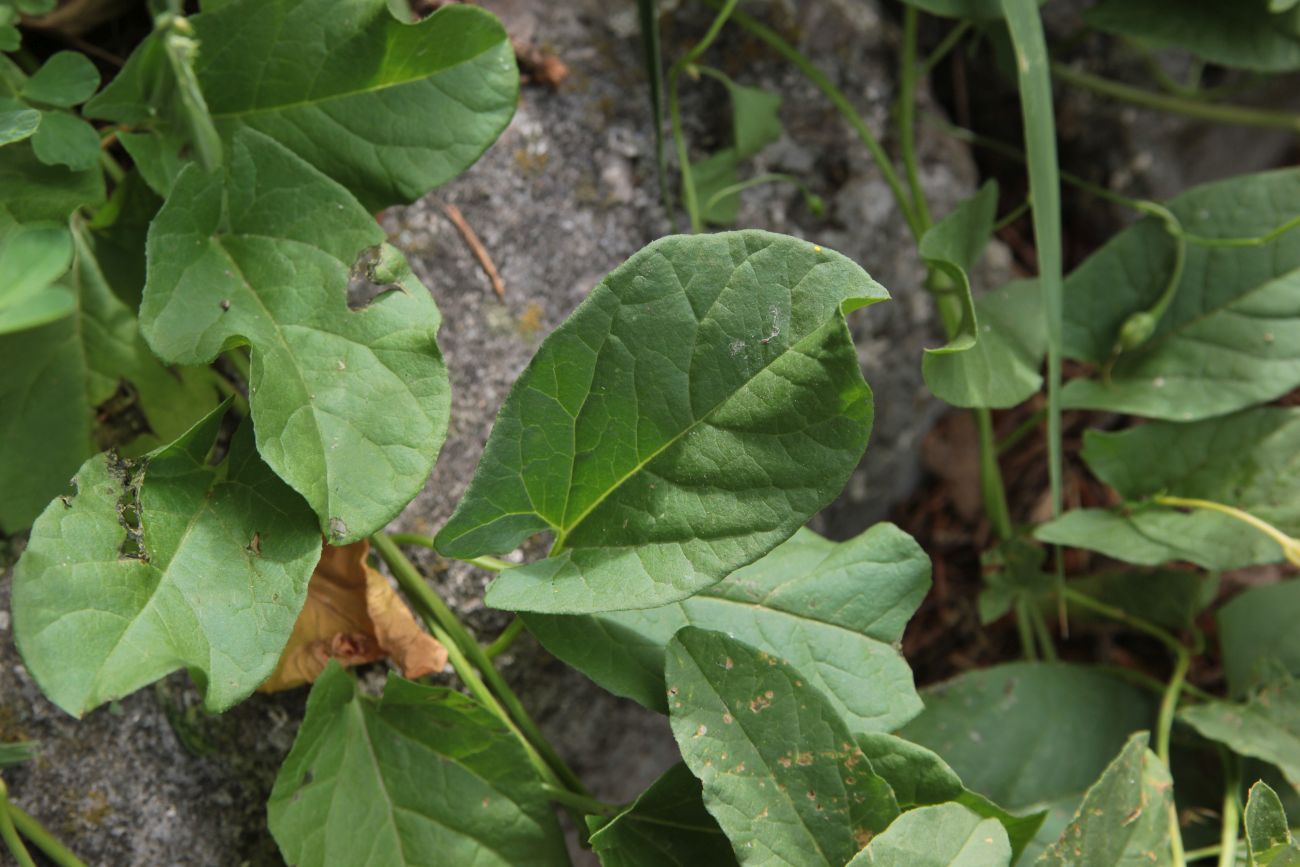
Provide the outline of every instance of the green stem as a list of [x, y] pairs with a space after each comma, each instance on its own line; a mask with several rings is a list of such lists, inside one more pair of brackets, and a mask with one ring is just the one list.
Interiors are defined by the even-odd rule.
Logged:
[[436, 551], [435, 541], [433, 537], [428, 535], [422, 534], [400, 532], [388, 533], [388, 537], [395, 545], [413, 545], [430, 549]]
[[549, 799], [553, 801], [575, 809], [586, 815], [614, 816], [623, 811], [623, 807], [597, 800], [591, 797], [574, 793], [568, 790], [543, 783], [542, 788]]
[[819, 211], [824, 207], [819, 196], [812, 192], [803, 180], [793, 175], [782, 173], [766, 173], [725, 187], [715, 192], [705, 203], [702, 212], [707, 213], [719, 202], [727, 197], [763, 184], [783, 182], [795, 185], [802, 193], [811, 210]]
[[122, 167], [107, 150], [101, 149], [99, 153], [99, 161], [102, 168], [105, 172], [115, 184], [121, 184], [125, 177], [125, 171]]
[[21, 867], [35, 867], [35, 864], [18, 833], [15, 827], [11, 813], [12, 808], [7, 796], [7, 789], [2, 779], [0, 779], [0, 838]]
[[33, 817], [9, 801], [8, 813], [16, 829], [34, 845], [52, 862], [59, 867], [86, 867], [85, 863], [55, 837]]
[[1067, 601], [1145, 633], [1161, 642], [1175, 654], [1186, 652], [1186, 647], [1175, 637], [1165, 630], [1139, 617], [1130, 614], [1124, 610], [1095, 599], [1067, 585], [1061, 592]]
[[656, 171], [662, 201], [673, 232], [677, 233], [677, 223], [668, 176], [667, 159], [663, 130], [663, 70], [658, 18], [657, 0], [638, 0], [638, 12], [643, 45], [643, 58], [649, 86], [650, 107], [652, 112], [656, 163]]
[[701, 211], [692, 177], [692, 170], [681, 119], [678, 90], [679, 78], [686, 68], [702, 55], [716, 38], [739, 0], [726, 0], [702, 39], [672, 65], [667, 76], [670, 122], [682, 180], [684, 202], [690, 221], [692, 233], [700, 233], [704, 228]]
[[997, 444], [997, 454], [1002, 454], [1009, 450], [1031, 433], [1041, 424], [1046, 415], [1046, 409], [1041, 409], [1036, 411], [1022, 422]]
[[1026, 199], [1005, 215], [994, 223], [993, 232], [995, 234], [1020, 219], [1026, 213], [1030, 211], [1031, 207], [1030, 201]]
[[1051, 70], [1053, 76], [1070, 85], [1138, 106], [1224, 124], [1279, 129], [1300, 133], [1300, 115], [1238, 106], [1207, 103], [1194, 99], [1144, 90], [1073, 69], [1061, 63], [1052, 63]]
[[381, 531], [371, 535], [372, 544], [390, 568], [402, 589], [421, 606], [449, 637], [451, 642], [478, 670], [500, 702], [509, 712], [506, 716], [508, 723], [530, 747], [538, 752], [567, 788], [585, 795], [586, 790], [581, 781], [552, 747], [498, 671], [482, 647], [439, 596], [430, 589], [423, 577], [403, 554], [390, 537]]
[[[861, 116], [845, 96], [813, 62], [788, 43], [777, 33], [743, 12], [736, 11], [731, 15], [734, 21], [799, 69], [826, 97], [852, 127], [875, 161], [899, 208], [915, 240], [919, 240], [924, 231], [900, 179], [884, 149]], [[716, 9], [720, 0], [707, 0]]]
[[1035, 661], [1039, 658], [1033, 634], [1029, 611], [1029, 604], [1023, 598], [1017, 600], [1015, 604], [1016, 623], [1018, 635], [1023, 655], [1027, 661]]
[[[414, 545], [427, 548], [442, 556], [437, 550], [434, 537], [422, 534], [408, 533], [392, 533], [387, 535], [396, 545]], [[464, 562], [486, 571], [498, 572], [511, 568], [516, 565], [499, 558], [486, 555], [458, 561]], [[455, 560], [459, 558], [445, 558]]]
[[524, 628], [524, 621], [517, 615], [507, 626], [499, 636], [486, 647], [484, 652], [489, 659], [494, 659], [509, 649]]
[[998, 537], [1004, 541], [1012, 536], [1012, 525], [1005, 488], [999, 464], [992, 423], [991, 411], [987, 408], [976, 408], [974, 414], [977, 424], [979, 442], [981, 491], [985, 510]]
[[1268, 536], [1280, 545], [1287, 560], [1294, 565], [1300, 566], [1300, 541], [1283, 532], [1271, 524], [1243, 510], [1213, 501], [1164, 495], [1159, 495], [1152, 498], [1153, 502], [1164, 505], [1213, 511], [1221, 513], [1247, 524]]
[[1049, 662], [1055, 662], [1057, 658], [1056, 649], [1042, 613], [1037, 606], [1031, 606], [1029, 610], [1030, 614], [1030, 621], [1042, 651], [1043, 658]]
[[1156, 753], [1168, 767], [1169, 761], [1170, 740], [1175, 713], [1191, 659], [1190, 653], [1185, 646], [1179, 645], [1175, 652], [1175, 665], [1160, 705], [1157, 721], [1156, 744]]
[[972, 23], [968, 20], [963, 20], [950, 30], [921, 65], [920, 73], [923, 77], [929, 75], [933, 70], [956, 46], [960, 41], [972, 28]]
[[1240, 763], [1235, 755], [1229, 753], [1225, 750], [1223, 756], [1225, 774], [1218, 867], [1235, 867], [1240, 815], [1239, 793], [1240, 789]]
[[921, 184], [915, 141], [915, 101], [917, 78], [917, 31], [919, 14], [915, 6], [904, 4], [903, 38], [900, 79], [900, 102], [898, 114], [899, 138], [903, 162], [911, 193], [911, 200], [917, 222], [924, 228], [930, 227], [931, 217]]

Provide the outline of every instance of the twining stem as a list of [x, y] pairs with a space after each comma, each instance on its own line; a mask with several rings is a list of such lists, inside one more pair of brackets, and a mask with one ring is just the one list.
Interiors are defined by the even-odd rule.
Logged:
[[1225, 750], [1223, 756], [1225, 776], [1224, 781], [1224, 793], [1221, 814], [1221, 832], [1219, 848], [1219, 867], [1235, 867], [1240, 813], [1239, 795], [1240, 787], [1240, 763], [1236, 757]]
[[1300, 133], [1300, 115], [1239, 106], [1214, 104], [1184, 97], [1144, 90], [1080, 71], [1061, 63], [1052, 63], [1051, 74], [1067, 84], [1138, 106], [1224, 124], [1279, 129]]
[[0, 779], [0, 838], [21, 867], [35, 867], [35, 863], [25, 846], [16, 829], [11, 814], [11, 806], [7, 796], [7, 789], [2, 779]]
[[498, 656], [505, 652], [511, 647], [518, 636], [524, 630], [524, 621], [516, 615], [498, 637], [487, 646], [484, 651], [487, 657], [494, 660]]
[[568, 790], [543, 783], [541, 787], [550, 800], [573, 808], [587, 815], [615, 816], [623, 810], [622, 806], [602, 802], [591, 797], [574, 793]]
[[714, 192], [703, 206], [702, 212], [707, 213], [720, 202], [727, 197], [757, 186], [770, 183], [789, 183], [796, 186], [802, 193], [811, 210], [820, 211], [824, 206], [820, 197], [815, 194], [800, 177], [784, 173], [766, 173], [725, 187]]
[[[33, 817], [11, 802], [7, 802], [7, 812], [15, 828], [29, 841], [43, 852], [45, 856], [58, 867], [86, 867], [85, 863], [57, 839]], [[1, 789], [4, 781], [0, 781]]]
[[431, 624], [436, 623], [449, 639], [449, 652], [453, 644], [472, 666], [467, 665], [465, 671], [456, 666], [463, 679], [477, 669], [495, 696], [491, 706], [495, 708], [506, 707], [500, 713], [525, 744], [540, 755], [564, 786], [577, 793], [587, 794], [586, 788], [546, 739], [511, 688], [497, 670], [486, 652], [441, 598], [431, 590], [421, 574], [401, 552], [392, 538], [381, 531], [371, 536], [373, 546], [387, 564], [403, 590], [423, 608]]
[[[734, 21], [799, 69], [826, 97], [852, 127], [875, 161], [899, 208], [915, 240], [919, 241], [924, 228], [900, 179], [882, 145], [847, 98], [812, 61], [788, 43], [777, 33], [743, 12], [736, 11], [730, 16]], [[714, 8], [718, 8], [720, 0], [707, 0]]]
[[898, 113], [899, 138], [905, 172], [909, 183], [915, 217], [920, 225], [928, 228], [931, 222], [930, 212], [921, 185], [915, 141], [915, 98], [917, 82], [917, 34], [919, 14], [917, 8], [907, 3], [904, 7], [903, 36], [900, 81], [900, 99]]
[[1243, 510], [1213, 501], [1165, 495], [1158, 495], [1152, 498], [1153, 502], [1163, 505], [1213, 511], [1227, 515], [1252, 527], [1268, 536], [1280, 545], [1287, 560], [1294, 565], [1300, 566], [1300, 540], [1290, 536], [1271, 524]]
[[985, 509], [995, 533], [1002, 541], [1011, 538], [1013, 532], [1008, 503], [999, 463], [990, 409], [977, 407], [974, 411], [978, 432], [980, 463], [980, 484]]
[[700, 233], [704, 228], [702, 214], [692, 176], [691, 164], [680, 113], [678, 82], [683, 72], [703, 54], [716, 38], [739, 0], [727, 0], [724, 4], [702, 39], [671, 66], [667, 78], [668, 99], [671, 127], [682, 180], [684, 204], [690, 220], [692, 233]]

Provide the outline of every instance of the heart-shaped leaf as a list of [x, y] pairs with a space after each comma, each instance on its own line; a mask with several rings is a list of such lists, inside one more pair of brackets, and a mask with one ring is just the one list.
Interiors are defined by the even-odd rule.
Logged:
[[719, 631], [787, 661], [800, 670], [855, 731], [890, 731], [910, 719], [922, 709], [908, 665], [896, 649], [905, 625], [929, 587], [929, 559], [910, 537], [891, 524], [879, 524], [851, 541], [835, 544], [804, 528], [763, 558], [695, 596], [666, 606], [585, 616], [525, 614], [526, 625], [551, 653], [589, 675], [606, 689], [666, 712], [663, 678], [664, 652], [673, 635], [686, 624]]
[[862, 845], [897, 817], [899, 808], [888, 785], [880, 778], [825, 699], [794, 668], [776, 658], [719, 633], [686, 626], [668, 646], [665, 674], [672, 728], [686, 763], [703, 784], [705, 805], [728, 836], [741, 864], [841, 867]]
[[567, 862], [562, 835], [536, 775], [520, 742], [496, 717], [454, 690], [424, 686], [391, 675], [381, 700], [361, 695], [354, 680], [334, 661], [312, 688], [303, 724], [278, 776], [268, 804], [268, 823], [286, 861], [299, 867], [401, 867], [436, 864], [494, 867], [552, 867]]
[[319, 554], [319, 537], [309, 508], [258, 459], [247, 424], [235, 436], [224, 461], [213, 467], [209, 459], [223, 414], [217, 410], [173, 443], [134, 461], [102, 453], [85, 462], [74, 481], [76, 494], [54, 500], [37, 521], [13, 579], [14, 637], [29, 669], [51, 701], [76, 716], [148, 684], [183, 666], [203, 674], [206, 706], [222, 711], [250, 694], [273, 671], [305, 596], [307, 582]]
[[873, 406], [844, 317], [849, 310], [887, 298], [886, 292], [850, 260], [805, 241], [756, 231], [665, 238], [650, 245], [606, 277], [572, 316], [548, 337], [506, 398], [470, 487], [436, 541], [447, 556], [466, 558], [509, 551], [535, 532], [554, 531], [555, 543], [551, 558], [503, 572], [488, 591], [488, 604], [519, 611], [588, 612], [657, 606], [681, 599], [716, 582], [777, 546], [838, 493], [865, 448]]
[[1012, 851], [1005, 831], [996, 820], [984, 818], [967, 808], [954, 802], [908, 810], [849, 862], [848, 867], [1005, 867], [1012, 863]]
[[[250, 130], [237, 135], [228, 150], [229, 164], [223, 172], [207, 176], [195, 163], [184, 169], [148, 232], [149, 271], [141, 308], [142, 332], [160, 358], [179, 363], [204, 364], [228, 347], [248, 342], [252, 349], [250, 401], [259, 450], [269, 465], [311, 504], [332, 544], [358, 540], [391, 520], [422, 487], [445, 437], [449, 400], [448, 376], [435, 340], [440, 318], [432, 299], [395, 249], [382, 244], [385, 234], [349, 193], [273, 140]], [[371, 283], [392, 287], [361, 310], [349, 309], [346, 292], [354, 263], [360, 263]]]
[[50, 56], [24, 84], [21, 91], [22, 98], [30, 101], [63, 108], [68, 108], [86, 101], [94, 94], [100, 83], [100, 75], [94, 64], [82, 53], [71, 51], [61, 51]]
[[1300, 790], [1300, 681], [1289, 680], [1268, 686], [1250, 696], [1245, 703], [1209, 702], [1186, 708], [1179, 714], [1180, 718], [1206, 737], [1225, 744], [1239, 754], [1258, 758], [1277, 765], [1292, 785]]
[[29, 138], [37, 131], [41, 120], [41, 112], [23, 106], [15, 101], [7, 99], [0, 99], [0, 147]]

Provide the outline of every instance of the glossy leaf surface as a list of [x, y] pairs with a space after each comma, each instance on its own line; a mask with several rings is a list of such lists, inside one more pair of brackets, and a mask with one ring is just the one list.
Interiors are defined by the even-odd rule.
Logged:
[[487, 592], [489, 605], [517, 610], [576, 613], [656, 606], [679, 600], [709, 586], [776, 547], [838, 493], [865, 447], [872, 416], [871, 401], [844, 318], [847, 311], [888, 297], [883, 289], [848, 259], [805, 241], [757, 231], [661, 239], [641, 251], [605, 278], [571, 317], [546, 339], [505, 400], [470, 488], [436, 539], [440, 552], [462, 558], [509, 551], [533, 534], [548, 530], [555, 534], [553, 557], [503, 572]]
[[672, 728], [686, 763], [703, 784], [704, 803], [728, 836], [742, 865], [841, 866], [854, 856], [862, 842], [884, 829], [898, 814], [898, 806], [886, 782], [873, 773], [870, 764], [824, 698], [804, 682], [799, 672], [769, 655], [719, 633], [686, 626], [669, 645], [665, 672]]
[[892, 524], [879, 524], [851, 541], [835, 544], [804, 528], [763, 558], [695, 596], [660, 608], [609, 612], [595, 616], [524, 614], [525, 623], [549, 651], [587, 674], [606, 689], [665, 712], [663, 674], [665, 648], [677, 630], [686, 625], [721, 631], [785, 661], [804, 673], [854, 731], [890, 731], [914, 716], [921, 708], [908, 665], [896, 649], [906, 623], [929, 587], [929, 560], [912, 539]]
[[489, 712], [453, 690], [424, 686], [391, 675], [381, 700], [361, 695], [353, 678], [333, 662], [312, 688], [305, 718], [290, 753], [281, 768], [268, 804], [269, 826], [287, 862], [302, 867], [348, 864], [357, 867], [402, 867], [435, 864], [469, 864], [496, 867], [551, 867], [568, 863], [561, 834], [534, 770], [518, 740]]
[[[204, 364], [232, 345], [251, 344], [250, 400], [259, 451], [270, 466], [309, 501], [332, 545], [356, 540], [383, 526], [420, 490], [439, 452], [448, 421], [449, 385], [435, 336], [441, 318], [431, 298], [396, 251], [383, 244], [384, 233], [353, 197], [289, 151], [257, 132], [244, 132], [228, 147], [229, 167], [209, 177], [194, 163], [183, 171], [148, 233], [149, 269], [141, 310], [142, 329], [152, 348], [166, 361]], [[355, 264], [361, 275], [386, 290], [362, 310], [349, 309], [346, 290]]]

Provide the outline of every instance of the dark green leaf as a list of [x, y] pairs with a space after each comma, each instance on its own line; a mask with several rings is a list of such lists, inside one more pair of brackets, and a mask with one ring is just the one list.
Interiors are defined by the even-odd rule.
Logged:
[[14, 633], [27, 666], [50, 700], [77, 717], [185, 666], [202, 673], [207, 708], [222, 711], [250, 694], [273, 671], [305, 598], [307, 582], [320, 554], [319, 536], [308, 507], [257, 458], [247, 424], [236, 434], [225, 461], [214, 467], [208, 460], [223, 414], [217, 410], [173, 443], [132, 462], [104, 453], [85, 462], [74, 480], [75, 494], [53, 501], [37, 521], [13, 579]]
[[47, 220], [63, 223], [74, 210], [83, 205], [93, 206], [103, 202], [105, 194], [102, 174], [98, 170], [73, 172], [61, 166], [48, 166], [36, 159], [29, 142], [0, 148], [0, 228], [6, 223], [6, 217], [18, 222], [35, 222]]
[[98, 165], [100, 152], [98, 133], [88, 122], [67, 112], [51, 110], [43, 112], [41, 122], [31, 139], [32, 148], [38, 159], [49, 165], [63, 165], [74, 171], [87, 171]]
[[100, 75], [93, 63], [81, 53], [72, 51], [61, 51], [51, 56], [26, 82], [21, 92], [22, 97], [33, 102], [64, 108], [72, 107], [86, 101], [94, 94], [100, 83]]
[[1040, 369], [1046, 348], [1045, 322], [1041, 304], [1041, 292], [1036, 280], [1014, 281], [975, 299], [974, 307], [979, 326], [978, 341], [969, 351], [953, 354], [927, 354], [923, 359], [923, 373], [927, 385], [934, 394], [954, 406], [1004, 408], [1018, 405], [1040, 389], [1042, 382]]
[[[1148, 340], [1118, 357], [1108, 378], [1073, 380], [1062, 394], [1068, 406], [1116, 411], [1186, 421], [1220, 415], [1279, 397], [1300, 384], [1300, 233], [1293, 230], [1262, 246], [1210, 246], [1188, 242], [1185, 266], [1171, 303]], [[1174, 242], [1159, 219], [1147, 218], [1118, 234], [1070, 275], [1065, 284], [1065, 354], [1103, 367], [1108, 363], [1122, 327], [1131, 315], [1150, 309], [1167, 287], [1174, 257]], [[1264, 236], [1300, 213], [1300, 168], [1237, 177], [1193, 188], [1167, 203], [1186, 232], [1214, 239]]]
[[[148, 278], [141, 307], [141, 327], [152, 348], [166, 361], [205, 364], [229, 346], [247, 342], [252, 348], [250, 400], [258, 447], [267, 463], [311, 504], [331, 542], [339, 544], [361, 538], [390, 521], [422, 487], [445, 437], [449, 399], [448, 376], [435, 340], [440, 318], [432, 299], [397, 252], [383, 243], [384, 234], [370, 215], [343, 189], [271, 139], [250, 130], [233, 139], [225, 172], [208, 176], [194, 163], [183, 171], [150, 229]], [[346, 287], [355, 262], [373, 285], [389, 288], [362, 310], [348, 309]]]
[[1300, 620], [1300, 580], [1289, 580], [1276, 584], [1250, 588], [1239, 594], [1217, 612], [1224, 668], [1231, 694], [1237, 697], [1245, 696], [1255, 685], [1271, 679], [1277, 668], [1300, 677], [1300, 633], [1295, 629]]
[[169, 194], [173, 184], [188, 161], [181, 154], [182, 142], [159, 131], [144, 133], [120, 133], [118, 139], [130, 156], [141, 176], [155, 193], [164, 198]]
[[568, 863], [561, 834], [533, 768], [518, 739], [497, 718], [466, 697], [448, 689], [423, 686], [391, 675], [381, 700], [361, 695], [354, 680], [333, 660], [312, 688], [305, 718], [290, 753], [281, 768], [268, 804], [269, 826], [287, 862], [298, 867], [398, 867], [439, 864], [491, 867], [551, 867]]
[[935, 751], [954, 769], [966, 786], [1010, 810], [1049, 808], [1050, 814], [1025, 854], [1030, 858], [1059, 835], [1084, 793], [1118, 752], [1131, 732], [1150, 724], [1155, 704], [1146, 692], [1098, 669], [1060, 663], [1011, 663], [968, 673], [923, 692], [926, 710], [898, 734]]
[[45, 326], [0, 337], [0, 405], [10, 411], [0, 414], [0, 527], [9, 533], [28, 526], [53, 498], [68, 489], [68, 480], [85, 459], [103, 447], [133, 445], [134, 454], [177, 438], [214, 406], [216, 397], [208, 372], [165, 368], [146, 347], [133, 314], [111, 291], [81, 229], [74, 233], [75, 262], [67, 281], [75, 291], [77, 312]]
[[68, 315], [73, 311], [76, 301], [72, 291], [51, 285], [68, 270], [72, 257], [72, 239], [66, 227], [53, 223], [39, 223], [30, 225], [19, 225], [7, 233], [0, 231], [0, 334], [22, 330], [51, 322]]
[[921, 706], [907, 664], [896, 649], [906, 623], [929, 587], [929, 560], [912, 539], [891, 524], [879, 524], [853, 540], [835, 544], [804, 528], [763, 558], [695, 596], [667, 606], [586, 616], [527, 614], [524, 621], [547, 649], [609, 690], [666, 712], [663, 677], [664, 649], [677, 630], [688, 624], [721, 631], [785, 661], [802, 671], [853, 730], [889, 731], [916, 715]]
[[0, 768], [21, 764], [31, 760], [39, 753], [40, 743], [32, 741], [10, 742], [0, 743]]
[[848, 259], [804, 241], [757, 231], [663, 238], [647, 247], [606, 277], [572, 316], [546, 339], [507, 397], [469, 489], [437, 539], [440, 552], [462, 558], [511, 550], [532, 534], [551, 529], [557, 538], [552, 558], [503, 572], [488, 591], [488, 604], [507, 609], [573, 613], [658, 606], [687, 597], [759, 558], [785, 539], [838, 493], [865, 448], [873, 406], [844, 317], [849, 310], [887, 298], [886, 291]]
[[1277, 765], [1292, 785], [1300, 790], [1300, 681], [1288, 680], [1264, 688], [1249, 697], [1245, 703], [1212, 702], [1191, 706], [1180, 712], [1180, 718], [1206, 737], [1225, 744], [1239, 754], [1255, 757]]
[[1300, 864], [1300, 843], [1293, 839], [1283, 806], [1276, 792], [1261, 780], [1251, 787], [1244, 815], [1244, 820], [1250, 867], [1295, 867]]
[[1147, 748], [1148, 733], [1142, 732], [1132, 736], [1121, 752], [1087, 793], [1074, 817], [1061, 836], [1035, 863], [1044, 867], [1112, 867], [1116, 865], [1172, 864], [1169, 835], [1171, 810], [1173, 805], [1172, 784], [1168, 770], [1160, 759]]
[[996, 820], [983, 818], [965, 807], [954, 802], [907, 811], [849, 862], [849, 867], [976, 867], [1005, 867], [1012, 862], [1012, 851], [1005, 831]]
[[1300, 69], [1300, 20], [1294, 10], [1272, 11], [1267, 0], [1234, 0], [1226, 3], [1221, 0], [1105, 0], [1086, 13], [1085, 20], [1091, 27], [1140, 40], [1155, 47], [1184, 49], [1211, 63], [1268, 73], [1277, 73]]
[[494, 16], [473, 6], [445, 5], [417, 24], [400, 23], [390, 15], [384, 0], [355, 0], [342, 7], [334, 0], [239, 0], [191, 19], [199, 42], [222, 50], [200, 50], [196, 71], [214, 120], [226, 138], [243, 128], [253, 128], [274, 138], [350, 190], [370, 210], [414, 200], [465, 170], [495, 140], [514, 112], [519, 84], [513, 51], [504, 29]]
[[768, 654], [719, 633], [686, 626], [668, 647], [665, 676], [673, 731], [687, 765], [703, 783], [705, 804], [728, 836], [741, 864], [840, 867], [856, 853], [862, 842], [884, 829], [899, 813], [890, 787], [876, 774], [842, 722], [819, 692], [804, 682], [799, 672]]
[[704, 864], [714, 867], [726, 867], [737, 864], [730, 844], [715, 820], [703, 806], [701, 783], [684, 764], [678, 763], [666, 772], [632, 804], [612, 819], [588, 817], [591, 847], [599, 856], [603, 867], [693, 867]]
[[1196, 616], [1214, 601], [1218, 587], [1217, 576], [1197, 571], [1160, 570], [1149, 572], [1108, 572], [1071, 580], [1070, 586], [1096, 599], [1154, 623], [1176, 631], [1190, 628]]

